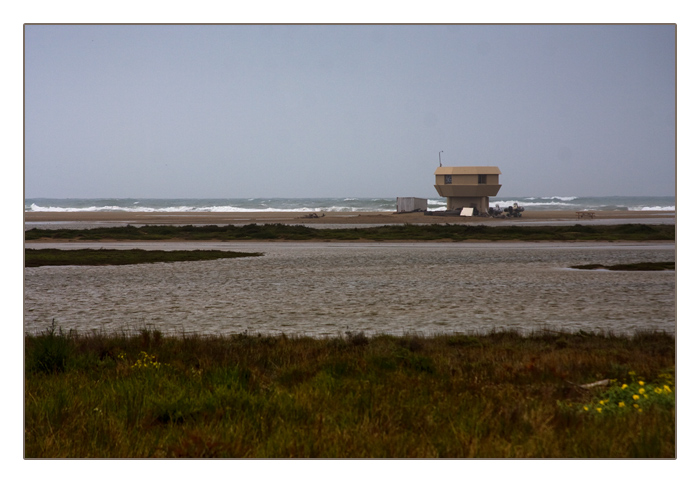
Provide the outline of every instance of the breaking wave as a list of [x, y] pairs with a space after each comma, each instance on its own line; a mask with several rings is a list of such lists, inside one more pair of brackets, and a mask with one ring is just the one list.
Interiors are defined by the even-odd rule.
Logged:
[[[313, 212], [317, 211], [336, 212], [392, 212], [396, 210], [396, 198], [367, 198], [346, 197], [342, 198], [265, 198], [215, 199], [57, 199], [38, 198], [25, 199], [25, 212], [148, 212], [159, 213], [218, 212]], [[597, 197], [553, 196], [531, 197], [490, 197], [490, 205], [510, 206], [516, 203], [528, 210], [540, 210], [657, 211], [676, 211], [675, 197]], [[445, 210], [447, 204], [445, 198], [427, 198], [428, 209], [432, 211]]]

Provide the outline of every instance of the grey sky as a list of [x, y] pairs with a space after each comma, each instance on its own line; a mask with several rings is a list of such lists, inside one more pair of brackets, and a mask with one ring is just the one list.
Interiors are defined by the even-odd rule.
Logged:
[[547, 196], [674, 195], [675, 187], [676, 26], [671, 25], [539, 26], [535, 25], [337, 26], [52, 26], [25, 26], [25, 196], [30, 197], [251, 197], [438, 196], [432, 186], [440, 150], [444, 165], [497, 165], [502, 170], [503, 196]]

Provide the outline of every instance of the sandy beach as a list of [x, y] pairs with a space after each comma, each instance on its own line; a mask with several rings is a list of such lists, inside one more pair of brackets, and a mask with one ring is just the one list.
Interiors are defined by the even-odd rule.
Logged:
[[185, 224], [252, 224], [277, 223], [315, 225], [376, 225], [413, 223], [411, 224], [458, 223], [498, 224], [507, 223], [585, 223], [598, 222], [609, 223], [618, 221], [622, 223], [675, 223], [675, 212], [661, 211], [596, 211], [594, 217], [579, 218], [576, 211], [524, 211], [521, 218], [498, 219], [494, 218], [450, 216], [427, 216], [423, 213], [359, 212], [315, 212], [318, 218], [309, 217], [309, 213], [291, 212], [196, 212], [189, 213], [177, 212], [172, 213], [152, 212], [25, 212], [25, 223], [66, 223], [89, 224], [95, 223], [134, 224]]

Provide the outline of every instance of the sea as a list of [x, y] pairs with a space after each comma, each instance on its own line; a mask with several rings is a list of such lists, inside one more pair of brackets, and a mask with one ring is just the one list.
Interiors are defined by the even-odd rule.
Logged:
[[[78, 198], [26, 198], [24, 205], [25, 212], [217, 212], [314, 212], [318, 211], [333, 212], [396, 212], [396, 198], [344, 197], [342, 198], [92, 198], [88, 199]], [[604, 197], [543, 196], [539, 197], [491, 197], [490, 206], [508, 207], [516, 203], [527, 211], [581, 211], [585, 210], [600, 211], [676, 211], [676, 200], [674, 196], [656, 196], [628, 197], [616, 196]], [[428, 198], [428, 211], [440, 211], [446, 209], [446, 200], [442, 198]]]

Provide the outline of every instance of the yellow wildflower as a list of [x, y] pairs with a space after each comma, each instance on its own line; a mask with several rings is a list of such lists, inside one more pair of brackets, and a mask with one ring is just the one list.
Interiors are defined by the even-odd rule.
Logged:
[[588, 411], [588, 407], [586, 406], [585, 406], [582, 408], [586, 411]]
[[634, 409], [635, 408], [639, 408], [639, 405], [637, 404], [633, 404]]
[[644, 381], [641, 380], [637, 382], [640, 384], [638, 385], [642, 386], [644, 385]]
[[600, 414], [602, 412], [602, 408], [596, 408], [596, 409]]
[[643, 394], [645, 393], [645, 389], [644, 388], [640, 388], [639, 390], [639, 394]]
[[625, 407], [625, 403], [623, 402], [619, 402], [618, 406], [621, 407]]
[[665, 393], [670, 393], [672, 392], [668, 385], [664, 385], [664, 389], [663, 389]]
[[657, 388], [654, 389], [654, 392], [658, 394], [661, 394], [662, 393], [662, 389], [657, 387]]
[[640, 398], [638, 394], [637, 396], [636, 394], [632, 396], [635, 401], [639, 399]]
[[629, 386], [627, 384], [623, 384], [621, 387], [621, 389], [625, 389]]

